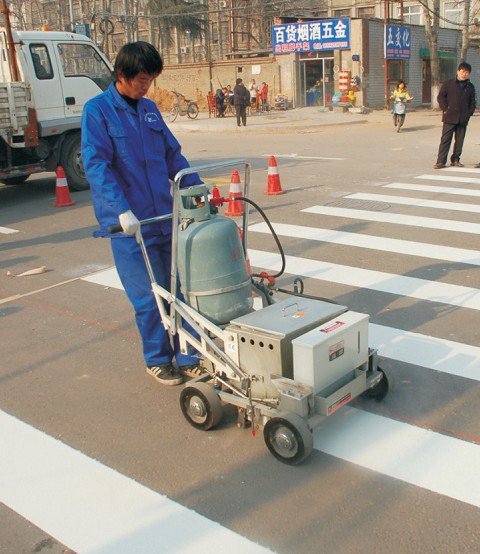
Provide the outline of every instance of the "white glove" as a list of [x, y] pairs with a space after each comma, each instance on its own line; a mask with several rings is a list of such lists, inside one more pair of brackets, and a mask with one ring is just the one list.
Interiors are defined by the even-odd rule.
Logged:
[[139, 227], [139, 222], [137, 218], [130, 209], [129, 210], [119, 215], [119, 222], [122, 228], [124, 233], [128, 235], [135, 235], [135, 234]]

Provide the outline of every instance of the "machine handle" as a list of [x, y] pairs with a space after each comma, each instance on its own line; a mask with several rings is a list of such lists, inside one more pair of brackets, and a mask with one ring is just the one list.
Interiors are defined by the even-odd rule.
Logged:
[[299, 311], [299, 307], [298, 303], [295, 302], [283, 308], [282, 309], [282, 317], [286, 317], [286, 310], [292, 307], [296, 306], [296, 311], [297, 313]]

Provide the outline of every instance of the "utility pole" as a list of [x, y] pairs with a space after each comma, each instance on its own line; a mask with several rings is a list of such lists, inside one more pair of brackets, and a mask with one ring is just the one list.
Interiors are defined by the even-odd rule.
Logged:
[[[384, 105], [385, 109], [389, 109], [389, 99], [388, 76], [388, 61], [385, 50], [384, 57], [385, 55], [384, 62]], [[386, 27], [389, 22], [390, 2], [389, 0], [384, 0], [384, 35], [385, 37]], [[385, 43], [384, 46], [385, 49]]]

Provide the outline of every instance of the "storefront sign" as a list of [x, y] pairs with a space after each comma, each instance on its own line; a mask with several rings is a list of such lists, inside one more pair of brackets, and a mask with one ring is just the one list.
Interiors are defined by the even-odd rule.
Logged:
[[384, 41], [385, 51], [385, 59], [410, 59], [410, 39], [411, 37], [410, 28], [406, 26], [393, 25], [387, 24], [385, 27], [385, 37]]
[[272, 29], [272, 49], [274, 54], [285, 54], [293, 52], [312, 52], [324, 50], [350, 49], [350, 18], [342, 18], [278, 25], [274, 25]]

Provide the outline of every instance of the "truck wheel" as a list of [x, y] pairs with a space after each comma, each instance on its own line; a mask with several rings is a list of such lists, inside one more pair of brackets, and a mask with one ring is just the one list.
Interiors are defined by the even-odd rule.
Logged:
[[63, 143], [60, 159], [60, 163], [64, 169], [70, 189], [76, 191], [89, 190], [89, 185], [84, 170], [81, 155], [81, 140], [80, 133], [72, 133], [66, 137]]
[[1, 182], [6, 185], [10, 186], [23, 184], [28, 178], [30, 175], [28, 175], [30, 174], [12, 177], [7, 177], [2, 179]]

